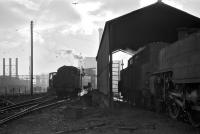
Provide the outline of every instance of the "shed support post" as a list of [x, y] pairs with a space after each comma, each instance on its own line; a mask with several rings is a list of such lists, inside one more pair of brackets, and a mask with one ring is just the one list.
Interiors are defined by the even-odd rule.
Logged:
[[111, 51], [109, 58], [110, 58], [109, 61], [109, 89], [110, 87], [109, 94], [110, 94], [109, 99], [109, 104], [112, 109], [113, 105], [113, 97], [112, 84], [112, 61], [113, 63], [112, 58], [112, 53]]

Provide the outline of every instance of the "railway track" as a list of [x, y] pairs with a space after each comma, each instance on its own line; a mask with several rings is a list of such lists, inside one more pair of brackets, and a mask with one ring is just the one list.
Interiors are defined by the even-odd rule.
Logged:
[[58, 100], [55, 96], [53, 97], [41, 97], [34, 99], [30, 100], [20, 103], [10, 106], [5, 107], [0, 109], [1, 114], [0, 122], [0, 126], [8, 122], [19, 118], [23, 116], [32, 112], [46, 108], [52, 106], [57, 105], [70, 100], [65, 100], [67, 99], [62, 100]]
[[15, 103], [2, 97], [0, 97], [0, 106], [5, 105], [5, 106], [10, 105], [14, 105]]
[[42, 96], [44, 97], [40, 97], [32, 99], [27, 100], [16, 104], [14, 104], [0, 108], [0, 113], [5, 113], [5, 112], [17, 109], [22, 108], [26, 106], [31, 106], [29, 105], [37, 103], [43, 99], [47, 98], [49, 96]]

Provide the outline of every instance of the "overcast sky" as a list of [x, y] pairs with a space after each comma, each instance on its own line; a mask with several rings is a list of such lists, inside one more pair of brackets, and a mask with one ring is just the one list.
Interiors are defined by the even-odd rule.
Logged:
[[[77, 60], [83, 56], [95, 57], [99, 46], [98, 28], [103, 28], [106, 21], [122, 15], [157, 1], [155, 0], [0, 0], [0, 74], [2, 74], [2, 58], [14, 58], [19, 57], [19, 74], [28, 74], [30, 49], [30, 20], [34, 21], [34, 74], [47, 73], [52, 71], [56, 71], [57, 68], [62, 65], [77, 65]], [[196, 16], [200, 17], [200, 0], [162, 0], [166, 3], [190, 13]], [[78, 1], [78, 4], [71, 4]]]

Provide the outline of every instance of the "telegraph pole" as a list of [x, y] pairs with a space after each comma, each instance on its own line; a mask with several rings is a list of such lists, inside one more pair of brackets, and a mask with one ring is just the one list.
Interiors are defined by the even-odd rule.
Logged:
[[30, 71], [31, 73], [30, 76], [31, 74], [30, 79], [30, 83], [31, 87], [30, 85], [31, 97], [33, 94], [33, 21], [31, 21], [31, 27], [30, 25], [31, 33], [31, 58]]

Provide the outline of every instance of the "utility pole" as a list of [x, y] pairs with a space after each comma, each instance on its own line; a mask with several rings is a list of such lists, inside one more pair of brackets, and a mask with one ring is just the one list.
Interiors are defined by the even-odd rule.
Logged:
[[31, 86], [30, 85], [31, 97], [33, 94], [33, 21], [31, 21], [31, 27], [30, 25], [31, 33], [31, 62], [30, 66], [31, 72], [30, 82]]
[[5, 58], [3, 58], [3, 78], [5, 78], [5, 69], [6, 71], [5, 66]]

